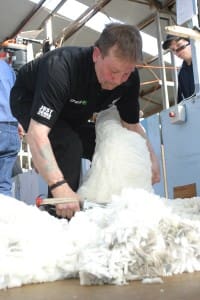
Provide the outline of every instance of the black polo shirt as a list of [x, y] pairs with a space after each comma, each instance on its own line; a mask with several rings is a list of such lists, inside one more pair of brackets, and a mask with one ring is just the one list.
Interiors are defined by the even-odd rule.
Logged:
[[[112, 90], [102, 90], [100, 85], [97, 79], [92, 58], [93, 47], [62, 47], [49, 52], [43, 56], [38, 58], [22, 67], [19, 72], [16, 84], [23, 90], [25, 99], [27, 93], [30, 103], [30, 116], [35, 120], [50, 127], [52, 127], [58, 118], [66, 120], [72, 126], [76, 126], [85, 122], [91, 117], [94, 112], [98, 112], [109, 107], [110, 105], [115, 104], [119, 112], [121, 119], [129, 123], [139, 123], [139, 101], [138, 103], [140, 83], [137, 69], [131, 74], [127, 82]], [[23, 101], [18, 109], [23, 110]]]

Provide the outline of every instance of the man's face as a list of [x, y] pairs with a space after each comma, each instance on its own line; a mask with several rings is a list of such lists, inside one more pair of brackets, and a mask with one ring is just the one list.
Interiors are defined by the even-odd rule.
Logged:
[[125, 59], [123, 59], [116, 57], [115, 52], [115, 47], [111, 48], [106, 56], [102, 56], [100, 49], [97, 47], [95, 47], [93, 53], [93, 60], [95, 64], [95, 69], [98, 80], [102, 88], [102, 89], [111, 90], [118, 86], [127, 80], [134, 69], [135, 68], [135, 64]]
[[182, 59], [188, 61], [186, 60], [191, 60], [192, 55], [191, 52], [191, 47], [189, 42], [183, 39], [181, 39], [177, 41], [173, 40], [170, 45], [170, 50], [177, 56]]

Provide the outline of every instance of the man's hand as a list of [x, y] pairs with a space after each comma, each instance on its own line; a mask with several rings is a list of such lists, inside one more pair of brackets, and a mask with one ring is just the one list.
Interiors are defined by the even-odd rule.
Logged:
[[[56, 204], [55, 209], [56, 207], [56, 215], [63, 218], [71, 219], [75, 213], [75, 212], [80, 211], [80, 196], [76, 193], [69, 187], [67, 183], [64, 184], [54, 189], [52, 192], [54, 198], [71, 198], [75, 201], [71, 202], [69, 202]], [[67, 190], [66, 188], [67, 186]]]
[[77, 202], [73, 202], [61, 204], [57, 204], [56, 207], [56, 212], [57, 216], [63, 217], [64, 218], [71, 219], [75, 213], [75, 212], [80, 211], [80, 205], [78, 199]]
[[20, 139], [22, 140], [23, 136], [24, 138], [25, 132], [21, 124], [19, 122], [18, 124], [18, 131]]

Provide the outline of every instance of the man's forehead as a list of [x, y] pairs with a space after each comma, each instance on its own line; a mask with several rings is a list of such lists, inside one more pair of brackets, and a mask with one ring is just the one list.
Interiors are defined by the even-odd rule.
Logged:
[[107, 56], [111, 57], [120, 61], [129, 62], [131, 64], [136, 63], [132, 61], [134, 60], [133, 59], [132, 56], [128, 55], [128, 54], [123, 52], [123, 50], [122, 50], [116, 45], [112, 46], [108, 51]]
[[106, 58], [105, 56], [106, 65], [111, 69], [118, 71], [127, 70], [125, 71], [130, 71], [130, 72], [134, 70], [136, 65], [136, 64], [131, 61], [127, 60], [128, 59], [121, 58], [114, 56], [107, 56]]

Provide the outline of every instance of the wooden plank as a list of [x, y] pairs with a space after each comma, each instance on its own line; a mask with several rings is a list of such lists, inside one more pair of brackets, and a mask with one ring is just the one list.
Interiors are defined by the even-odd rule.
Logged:
[[162, 278], [164, 282], [163, 284], [156, 283], [152, 284], [144, 284], [139, 281], [134, 281], [124, 286], [107, 285], [97, 286], [81, 286], [78, 280], [66, 280], [49, 283], [27, 285], [22, 287], [9, 289], [0, 291], [0, 299], [5, 300], [56, 300], [70, 300], [74, 299], [79, 300], [120, 300], [124, 299], [129, 300], [157, 300], [155, 299], [164, 300], [200, 300], [200, 272], [196, 272], [191, 274], [185, 274]]
[[191, 28], [188, 28], [180, 26], [173, 25], [171, 26], [167, 26], [165, 27], [165, 31], [169, 34], [175, 35], [176, 36], [180, 36], [180, 37], [198, 40], [200, 40], [200, 32]]
[[175, 199], [178, 198], [190, 198], [195, 197], [197, 196], [196, 187], [196, 183], [194, 183], [190, 184], [181, 186], [177, 186], [173, 188], [174, 193], [174, 197]]

